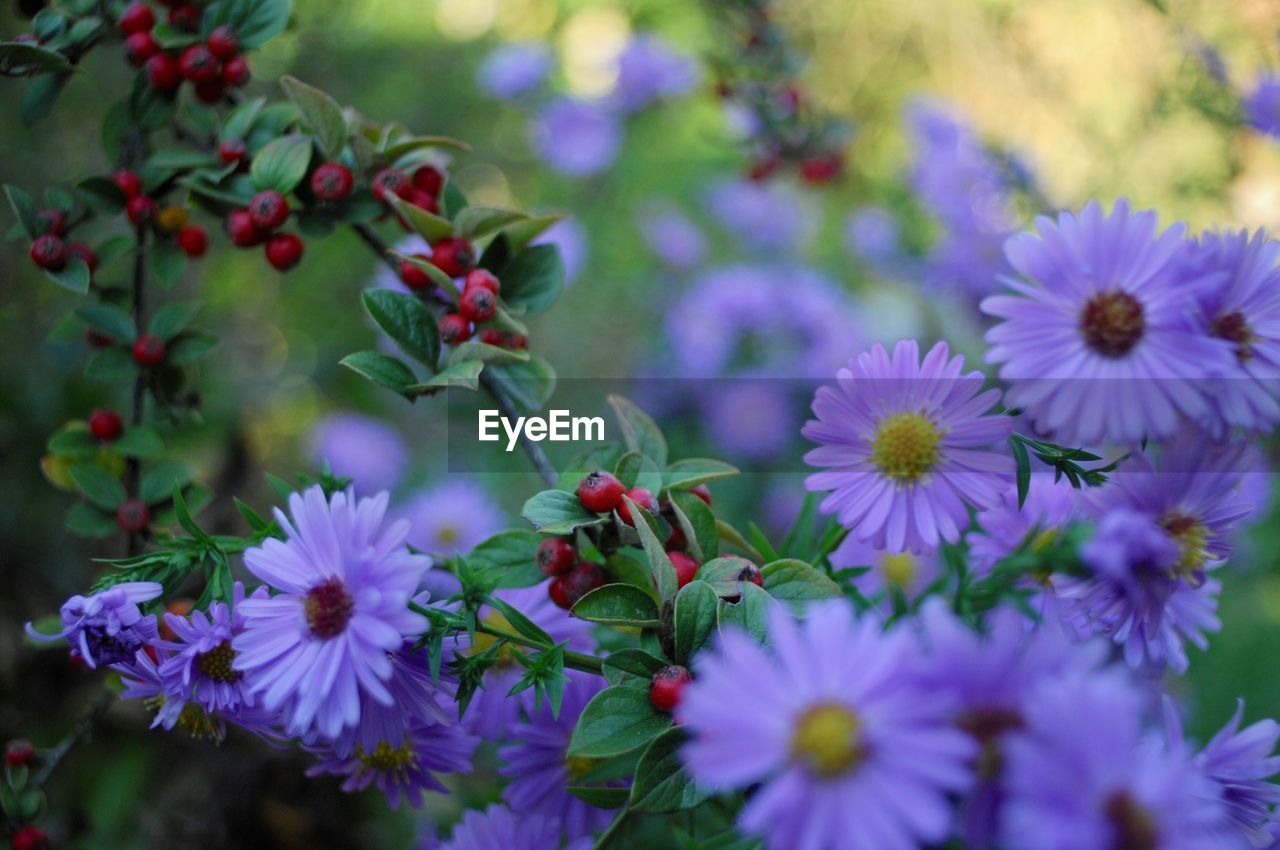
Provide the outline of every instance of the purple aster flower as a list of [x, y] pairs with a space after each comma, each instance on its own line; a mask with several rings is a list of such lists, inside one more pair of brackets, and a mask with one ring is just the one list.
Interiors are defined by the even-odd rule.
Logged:
[[778, 183], [755, 182], [743, 179], [721, 181], [707, 192], [707, 202], [713, 217], [743, 248], [773, 257], [780, 251], [795, 251], [810, 234], [813, 225], [796, 195]]
[[894, 552], [878, 548], [849, 534], [830, 555], [831, 566], [837, 569], [856, 567], [870, 567], [869, 571], [855, 578], [853, 584], [866, 597], [873, 598], [894, 590], [899, 591], [907, 601], [913, 601], [944, 574], [944, 565], [937, 552], [918, 556], [907, 551]]
[[551, 244], [558, 248], [565, 273], [565, 286], [568, 287], [576, 281], [586, 266], [590, 247], [587, 233], [580, 222], [574, 218], [565, 218], [553, 225], [537, 237], [531, 244]]
[[1280, 76], [1265, 72], [1258, 79], [1253, 90], [1243, 101], [1246, 120], [1249, 125], [1261, 132], [1274, 137], [1280, 137]]
[[1019, 507], [1016, 485], [1006, 491], [997, 505], [977, 515], [977, 529], [968, 538], [970, 567], [975, 576], [981, 577], [990, 573], [997, 563], [1029, 542], [1032, 551], [1051, 542], [1053, 536], [1073, 518], [1076, 510], [1077, 492], [1065, 478], [1055, 481], [1051, 473], [1032, 474], [1025, 503]]
[[187, 701], [166, 691], [166, 684], [159, 671], [159, 666], [173, 656], [171, 650], [158, 646], [149, 650], [139, 648], [130, 660], [113, 663], [111, 668], [120, 674], [123, 687], [120, 698], [141, 700], [144, 705], [156, 712], [150, 727], [171, 730], [179, 724], [194, 737], [209, 738], [220, 741], [225, 735], [225, 723], [216, 718], [210, 718], [198, 705], [192, 704], [189, 711]]
[[399, 732], [397, 745], [384, 740], [368, 750], [359, 745], [345, 757], [329, 747], [316, 748], [320, 761], [307, 770], [307, 776], [336, 775], [345, 777], [341, 785], [343, 792], [354, 793], [374, 785], [385, 794], [389, 806], [395, 810], [403, 802], [417, 809], [424, 804], [424, 792], [431, 791], [445, 793], [448, 789], [435, 775], [470, 771], [472, 757], [479, 739], [466, 733], [459, 726], [439, 723], [426, 724], [413, 722]]
[[531, 41], [505, 44], [493, 50], [486, 58], [478, 74], [478, 81], [481, 88], [492, 97], [505, 100], [513, 100], [530, 93], [542, 85], [552, 67], [552, 53], [547, 45]]
[[693, 779], [711, 789], [737, 789], [762, 783], [743, 808], [738, 826], [746, 834], [763, 837], [767, 848], [818, 847], [829, 849], [912, 848], [943, 841], [953, 820], [948, 796], [968, 789], [972, 778], [967, 763], [976, 750], [968, 736], [947, 724], [947, 702], [921, 689], [912, 673], [915, 643], [903, 629], [886, 633], [874, 617], [855, 622], [850, 606], [840, 600], [812, 607], [803, 623], [798, 623], [779, 605], [770, 612], [768, 650], [739, 629], [723, 632], [715, 650], [696, 657], [696, 676], [683, 693], [679, 714], [691, 737], [682, 754]]
[[691, 58], [674, 50], [664, 37], [645, 33], [633, 38], [618, 57], [618, 73], [614, 96], [625, 110], [634, 111], [645, 107], [658, 100], [673, 98], [687, 93], [698, 83], [698, 70]]
[[448, 556], [468, 552], [482, 541], [502, 530], [505, 521], [501, 511], [483, 487], [462, 477], [438, 483], [411, 494], [393, 514], [396, 518], [406, 520], [411, 527], [406, 538], [411, 545], [426, 552]]
[[677, 208], [667, 205], [656, 205], [645, 212], [639, 224], [641, 232], [649, 249], [661, 262], [676, 269], [687, 270], [695, 267], [701, 263], [707, 251], [705, 235], [692, 220]]
[[1197, 333], [1192, 314], [1197, 282], [1181, 276], [1182, 224], [1157, 234], [1155, 212], [1132, 213], [1122, 199], [1108, 217], [1092, 202], [1078, 215], [1062, 212], [1056, 222], [1044, 217], [1037, 219], [1039, 236], [1025, 233], [1010, 239], [1005, 250], [1011, 263], [1029, 282], [1006, 280], [1018, 294], [993, 296], [982, 301], [982, 311], [1003, 320], [987, 333], [989, 362], [1001, 363], [1000, 376], [1010, 383], [1007, 403], [1023, 408], [1040, 429], [1071, 445], [1095, 445], [1109, 440], [1126, 445], [1173, 435], [1181, 413], [1198, 421], [1209, 412], [1203, 379], [1229, 372], [1234, 362], [1230, 343]]
[[35, 630], [31, 623], [26, 624], [26, 633], [34, 639], [42, 641], [66, 640], [71, 648], [71, 656], [80, 659], [91, 669], [132, 659], [138, 650], [158, 640], [157, 620], [154, 614], [143, 615], [138, 605], [159, 597], [164, 590], [161, 584], [153, 582], [124, 582], [87, 596], [73, 595], [60, 608], [62, 630], [55, 634], [43, 634]]
[[531, 129], [532, 144], [548, 167], [572, 177], [587, 177], [605, 169], [613, 162], [621, 146], [622, 132], [617, 116], [606, 106], [600, 103], [560, 97], [546, 105], [534, 120]]
[[[487, 671], [482, 688], [476, 691], [463, 719], [469, 729], [487, 740], [502, 740], [509, 736], [521, 718], [522, 711], [527, 714], [535, 709], [535, 694], [533, 689], [528, 689], [513, 697], [506, 695], [522, 678], [524, 668], [504, 649], [500, 654], [498, 664]], [[497, 591], [497, 595], [528, 617], [551, 636], [555, 643], [567, 642], [568, 649], [589, 651], [594, 648], [591, 623], [571, 617], [552, 603], [547, 592], [548, 581], [532, 587]], [[499, 611], [486, 605], [480, 612], [481, 620], [496, 627], [511, 631], [510, 624]], [[492, 637], [477, 633], [473, 645], [465, 651], [476, 653], [487, 649], [496, 641]]]
[[1225, 814], [1210, 782], [1177, 753], [1165, 751], [1160, 741], [1144, 734], [1142, 719], [1143, 698], [1120, 670], [1105, 673], [1047, 678], [1027, 701], [1024, 728], [1006, 742], [1005, 786], [1009, 794], [1002, 816], [1003, 845], [1024, 850], [1098, 850], [1102, 848], [1142, 848], [1146, 850], [1197, 850], [1220, 846], [1211, 839], [1219, 833]]
[[[166, 691], [183, 695], [209, 713], [232, 715], [244, 707], [253, 707], [257, 699], [249, 690], [243, 673], [232, 666], [236, 654], [232, 647], [233, 638], [244, 631], [245, 621], [242, 606], [246, 593], [241, 581], [233, 584], [233, 597], [230, 604], [215, 600], [210, 603], [207, 611], [195, 610], [188, 617], [166, 612], [165, 623], [175, 636], [175, 640], [156, 643], [174, 653], [160, 665], [160, 673], [166, 683]], [[265, 600], [269, 596], [266, 587], [258, 587], [252, 598]]]
[[367, 493], [393, 489], [402, 481], [410, 465], [409, 451], [396, 429], [377, 419], [352, 412], [342, 412], [325, 417], [314, 424], [308, 437], [311, 458], [317, 467], [327, 464], [334, 474], [349, 478], [358, 492]]
[[890, 276], [905, 271], [911, 264], [903, 249], [901, 227], [897, 218], [888, 210], [878, 206], [866, 206], [854, 210], [846, 219], [843, 230], [845, 250], [853, 257], [865, 263], [879, 275]]
[[1280, 302], [1280, 244], [1267, 238], [1261, 229], [1251, 238], [1244, 230], [1222, 234], [1207, 234], [1189, 247], [1189, 265], [1205, 274], [1217, 273], [1221, 281], [1200, 290], [1199, 304], [1208, 334], [1232, 344], [1236, 360], [1235, 369], [1212, 385], [1210, 398], [1216, 415], [1211, 423], [1217, 436], [1234, 426], [1257, 432], [1270, 430], [1280, 419]]
[[[430, 838], [422, 844], [421, 850], [558, 850], [561, 846], [561, 828], [556, 822], [545, 817], [523, 813], [518, 815], [505, 807], [494, 804], [482, 811], [469, 809], [454, 828], [450, 838], [442, 843]], [[590, 838], [569, 843], [565, 850], [584, 850], [592, 845]]]
[[566, 670], [567, 681], [559, 716], [554, 718], [548, 705], [529, 712], [528, 719], [515, 725], [510, 734], [509, 743], [498, 750], [505, 764], [498, 772], [512, 781], [502, 791], [504, 801], [518, 814], [540, 815], [560, 824], [569, 838], [579, 838], [607, 825], [612, 818], [611, 812], [592, 806], [565, 790], [597, 765], [590, 760], [566, 757], [566, 751], [577, 719], [591, 698], [603, 688], [605, 682], [597, 677]]
[[244, 617], [244, 631], [233, 639], [234, 668], [245, 673], [250, 689], [269, 710], [283, 710], [288, 732], [300, 735], [312, 730], [330, 739], [359, 722], [361, 693], [387, 706], [394, 699], [386, 684], [393, 670], [390, 654], [409, 637], [425, 631], [428, 621], [407, 607], [431, 561], [410, 553], [404, 544], [409, 523], [400, 521], [383, 530], [388, 494], [357, 500], [352, 492], [336, 493], [328, 501], [318, 485], [289, 498], [290, 517], [277, 509], [275, 514], [287, 540], [270, 539], [245, 553], [245, 564], [254, 575], [279, 592], [268, 599], [247, 599], [239, 606]]
[[[1280, 772], [1280, 758], [1274, 754], [1280, 737], [1280, 724], [1271, 719], [1261, 720], [1240, 731], [1245, 702], [1241, 699], [1232, 718], [1191, 761], [1192, 765], [1217, 786], [1219, 798], [1225, 806], [1228, 819], [1219, 846], [1246, 848], [1271, 846], [1272, 806], [1280, 801], [1280, 788], [1266, 780]], [[1180, 751], [1185, 748], [1181, 721], [1171, 701], [1165, 697], [1166, 732], [1174, 747]]]
[[993, 506], [1005, 491], [1013, 471], [1012, 458], [988, 449], [1006, 440], [1013, 426], [1009, 417], [983, 415], [999, 401], [999, 390], [982, 391], [983, 377], [977, 370], [963, 375], [964, 356], [950, 357], [946, 342], [937, 343], [921, 361], [915, 340], [897, 342], [892, 356], [879, 343], [837, 373], [837, 386], [819, 387], [813, 402], [814, 419], [803, 427], [803, 435], [820, 446], [805, 454], [807, 464], [825, 469], [809, 476], [805, 486], [811, 491], [833, 491], [821, 503], [822, 512], [837, 514], [841, 523], [877, 548], [925, 554], [935, 551], [941, 541], [956, 542], [969, 521], [968, 506], [984, 509]]

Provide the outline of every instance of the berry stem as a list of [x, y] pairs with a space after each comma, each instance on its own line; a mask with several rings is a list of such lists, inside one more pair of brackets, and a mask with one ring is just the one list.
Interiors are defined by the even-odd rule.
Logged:
[[[521, 635], [488, 625], [484, 623], [477, 623], [475, 631], [482, 633], [516, 644], [530, 648], [545, 651], [553, 649], [553, 646], [527, 638]], [[592, 655], [568, 650], [564, 650], [564, 665], [585, 672], [603, 675], [602, 659]]]
[[[132, 310], [136, 337], [145, 332], [144, 318], [146, 274], [146, 225], [139, 225], [136, 230], [136, 247], [134, 257], [132, 280]], [[134, 382], [132, 396], [131, 427], [142, 425], [148, 371], [140, 368]], [[136, 457], [128, 457], [123, 480], [129, 499], [137, 498], [141, 465]], [[138, 532], [129, 532], [127, 546], [129, 558], [137, 555], [141, 547], [141, 538]]]
[[59, 764], [74, 746], [89, 735], [97, 721], [106, 711], [114, 700], [114, 694], [111, 690], [104, 688], [87, 707], [73, 728], [53, 747], [41, 754], [41, 767], [32, 780], [33, 787], [40, 787], [47, 781]]

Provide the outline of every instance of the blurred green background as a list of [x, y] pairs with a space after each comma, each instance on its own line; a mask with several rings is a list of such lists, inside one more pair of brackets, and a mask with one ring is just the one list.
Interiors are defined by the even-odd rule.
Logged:
[[[1280, 143], [1214, 117], [1264, 69], [1279, 64], [1280, 3], [1269, 0], [1164, 0], [1058, 0], [784, 0], [776, 11], [812, 60], [802, 75], [813, 99], [857, 124], [846, 178], [832, 187], [800, 190], [818, 225], [808, 259], [853, 292], [872, 295], [880, 285], [847, 259], [838, 236], [846, 213], [860, 202], [898, 197], [911, 152], [900, 120], [904, 103], [925, 92], [948, 100], [988, 138], [1032, 163], [1046, 197], [1063, 208], [1122, 196], [1195, 226], [1280, 227]], [[632, 31], [654, 30], [694, 56], [733, 50], [710, 2], [679, 0], [296, 0], [296, 26], [252, 58], [255, 91], [290, 72], [375, 119], [466, 139], [475, 149], [455, 160], [454, 175], [473, 200], [571, 212], [589, 234], [587, 265], [556, 308], [532, 321], [532, 346], [567, 377], [629, 375], [661, 348], [661, 313], [678, 292], [636, 234], [635, 211], [652, 198], [670, 198], [697, 216], [708, 181], [739, 172], [745, 165], [708, 81], [693, 95], [645, 112], [629, 124], [623, 153], [606, 174], [582, 182], [555, 176], [529, 154], [523, 112], [479, 96], [475, 71], [491, 47], [510, 40], [539, 39], [552, 44], [561, 63], [556, 85], [585, 96], [610, 87], [609, 65]], [[284, 276], [271, 271], [256, 252], [231, 252], [220, 237], [171, 297], [199, 297], [207, 306], [200, 322], [221, 336], [221, 350], [198, 375], [205, 419], [173, 447], [217, 492], [204, 522], [227, 525], [232, 493], [263, 509], [272, 501], [261, 474], [307, 471], [303, 437], [316, 416], [338, 409], [359, 409], [395, 421], [413, 446], [420, 480], [444, 469], [437, 410], [428, 402], [410, 407], [336, 365], [342, 354], [371, 346], [374, 336], [357, 305], [376, 263], [352, 233], [310, 242], [302, 267]], [[82, 378], [83, 346], [51, 344], [46, 337], [76, 298], [48, 284], [27, 262], [25, 243], [0, 244], [0, 667], [0, 739], [21, 735], [47, 745], [66, 731], [98, 687], [96, 678], [71, 670], [60, 652], [37, 652], [22, 642], [20, 624], [87, 586], [92, 557], [117, 554], [117, 542], [90, 545], [61, 530], [71, 496], [50, 486], [39, 471], [45, 437], [59, 425], [102, 404], [123, 405], [114, 388]], [[408, 846], [415, 816], [386, 813], [379, 794], [346, 798], [331, 781], [304, 779], [306, 759], [233, 736], [219, 748], [148, 730], [141, 707], [116, 705], [91, 743], [72, 754], [50, 784], [52, 833], [83, 847]], [[1224, 582], [1223, 629], [1206, 653], [1194, 652], [1186, 689], [1199, 735], [1221, 724], [1243, 694], [1250, 718], [1280, 714], [1280, 681], [1274, 659], [1280, 646], [1280, 528], [1274, 520], [1259, 525]], [[22, 82], [0, 82], [0, 179], [36, 192], [110, 170], [97, 141], [103, 106], [126, 88], [131, 72], [112, 47], [91, 57], [49, 118], [33, 129], [17, 121]], [[1199, 40], [1219, 48], [1231, 77], [1226, 88], [1208, 81], [1194, 53]], [[501, 485], [493, 490], [513, 518], [527, 492]], [[7, 3], [0, 15], [0, 36], [10, 38], [26, 26]], [[748, 480], [730, 500], [747, 506], [761, 483]], [[973, 352], [977, 334], [961, 328], [958, 346]]]

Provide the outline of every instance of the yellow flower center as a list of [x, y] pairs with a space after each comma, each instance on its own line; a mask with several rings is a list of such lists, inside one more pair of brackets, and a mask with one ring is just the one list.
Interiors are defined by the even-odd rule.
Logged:
[[791, 755], [821, 777], [831, 777], [847, 771], [856, 766], [866, 756], [866, 749], [860, 738], [862, 724], [856, 714], [846, 707], [837, 703], [825, 702], [813, 706], [800, 716], [791, 737]]
[[1159, 524], [1178, 544], [1180, 548], [1179, 558], [1172, 569], [1176, 575], [1185, 576], [1202, 569], [1210, 556], [1207, 547], [1209, 532], [1208, 528], [1194, 517], [1176, 512], [1171, 512], [1160, 519]]
[[197, 663], [202, 673], [211, 680], [219, 682], [234, 682], [241, 678], [241, 672], [233, 669], [232, 664], [236, 654], [232, 648], [229, 641], [224, 641], [212, 650], [197, 656]]
[[931, 471], [940, 459], [940, 445], [942, 434], [936, 425], [922, 413], [903, 412], [891, 415], [880, 422], [872, 442], [872, 461], [881, 473], [901, 483], [913, 483]]
[[884, 580], [896, 586], [905, 592], [911, 586], [917, 575], [917, 562], [914, 556], [909, 553], [901, 553], [897, 554], [886, 554], [882, 556], [880, 565]]
[[393, 747], [385, 741], [380, 742], [372, 752], [367, 752], [358, 747], [356, 753], [359, 760], [366, 768], [383, 773], [403, 773], [417, 766], [417, 757], [407, 740], [400, 747]]
[[221, 739], [221, 730], [217, 722], [197, 704], [188, 702], [179, 714], [177, 725], [189, 733], [193, 738], [202, 739]]
[[449, 524], [441, 526], [437, 531], [436, 536], [439, 543], [444, 545], [446, 548], [451, 544], [457, 543], [461, 536], [461, 532], [457, 526]]
[[1145, 332], [1145, 315], [1143, 306], [1131, 295], [1118, 289], [1097, 293], [1086, 303], [1080, 315], [1080, 326], [1083, 337], [1090, 348], [1106, 357], [1117, 358], [1128, 354], [1142, 338]]

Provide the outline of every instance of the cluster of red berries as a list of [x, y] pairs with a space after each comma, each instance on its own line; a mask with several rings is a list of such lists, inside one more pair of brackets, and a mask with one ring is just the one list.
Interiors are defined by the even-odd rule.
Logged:
[[[237, 36], [229, 27], [221, 26], [213, 30], [205, 41], [192, 44], [179, 51], [165, 51], [152, 34], [157, 18], [151, 6], [139, 0], [126, 6], [119, 18], [118, 25], [123, 35], [126, 59], [136, 67], [145, 67], [148, 83], [154, 90], [173, 93], [185, 79], [192, 83], [197, 98], [206, 103], [217, 103], [225, 99], [228, 88], [243, 86], [250, 77], [249, 64], [239, 52], [240, 46]], [[167, 17], [169, 25], [179, 31], [194, 33], [199, 30], [202, 12], [200, 7], [185, 0], [158, 0], [169, 9]]]
[[49, 846], [47, 834], [41, 829], [33, 825], [28, 825], [14, 832], [11, 838], [11, 850], [40, 850]]
[[[429, 213], [436, 214], [441, 210], [439, 200], [445, 181], [444, 173], [432, 165], [419, 166], [411, 176], [398, 169], [390, 168], [378, 172], [372, 180], [371, 188], [376, 198], [385, 205], [390, 206], [390, 197], [394, 196]], [[402, 219], [401, 224], [407, 231], [412, 229], [408, 222]]]
[[154, 224], [161, 235], [173, 234], [179, 246], [187, 256], [194, 259], [203, 256], [208, 246], [208, 234], [204, 227], [187, 223], [187, 212], [179, 207], [168, 207], [161, 209], [153, 198], [144, 193], [141, 178], [136, 172], [123, 169], [114, 173], [113, 181], [126, 198], [125, 212], [130, 222], [136, 226]]
[[296, 235], [288, 233], [273, 233], [286, 223], [290, 212], [289, 203], [279, 191], [265, 190], [254, 195], [247, 207], [233, 210], [227, 217], [225, 226], [232, 243], [239, 247], [252, 247], [265, 243], [265, 255], [269, 263], [278, 271], [286, 271], [297, 265], [302, 259], [304, 248], [303, 240]]
[[85, 243], [63, 241], [69, 230], [68, 217], [64, 211], [56, 209], [46, 209], [37, 214], [38, 223], [43, 233], [34, 239], [30, 246], [29, 254], [33, 262], [40, 268], [55, 272], [65, 268], [67, 262], [71, 259], [77, 258], [83, 261], [92, 273], [98, 265], [98, 259], [94, 251]]
[[585, 508], [596, 513], [609, 513], [616, 510], [620, 519], [627, 525], [634, 527], [635, 523], [624, 496], [638, 506], [652, 513], [656, 513], [658, 509], [657, 499], [651, 491], [642, 487], [627, 489], [617, 477], [610, 473], [597, 469], [580, 480], [577, 490], [578, 497]]
[[[48, 839], [44, 831], [33, 825], [28, 825], [14, 832], [11, 838], [11, 847], [15, 850], [36, 850], [48, 846]], [[15, 739], [8, 742], [5, 747], [5, 760], [10, 769], [28, 766], [34, 761], [36, 755], [34, 747], [29, 741], [22, 739]]]
[[552, 537], [541, 541], [535, 552], [535, 560], [541, 571], [553, 579], [548, 587], [548, 593], [553, 602], [561, 608], [568, 610], [583, 596], [607, 582], [602, 567], [589, 560], [580, 560], [573, 546], [564, 539]]

